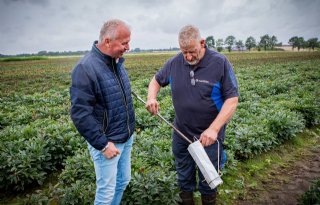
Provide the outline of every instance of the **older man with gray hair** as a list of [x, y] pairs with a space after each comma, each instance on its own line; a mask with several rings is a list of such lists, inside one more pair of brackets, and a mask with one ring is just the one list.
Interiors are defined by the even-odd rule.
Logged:
[[[207, 48], [205, 40], [201, 38], [200, 32], [198, 28], [192, 25], [187, 25], [181, 29], [178, 37], [181, 52], [166, 62], [163, 68], [154, 76], [149, 85], [148, 92], [148, 99], [146, 105], [147, 110], [154, 115], [158, 113], [159, 109], [159, 104], [156, 99], [158, 93], [161, 88], [170, 84], [175, 115], [174, 126], [192, 141], [197, 137], [200, 141], [217, 171], [219, 161], [222, 166], [223, 144], [225, 136], [226, 125], [231, 118], [235, 111], [238, 103], [238, 87], [236, 78], [231, 65], [225, 56]], [[178, 184], [181, 190], [180, 196], [182, 200], [183, 205], [194, 205], [193, 192], [197, 189], [196, 176], [196, 164], [187, 149], [189, 144], [174, 131], [172, 135], [172, 148], [174, 156], [178, 179]], [[201, 195], [203, 205], [211, 205], [215, 204], [217, 190], [210, 188], [200, 171], [198, 171], [199, 178], [198, 185], [198, 189]]]

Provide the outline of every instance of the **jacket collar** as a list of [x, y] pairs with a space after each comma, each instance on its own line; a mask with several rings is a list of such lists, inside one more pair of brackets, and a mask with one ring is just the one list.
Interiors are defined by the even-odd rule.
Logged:
[[[111, 65], [113, 61], [116, 65], [116, 59], [111, 57], [112, 56], [107, 55], [103, 53], [98, 49], [96, 45], [98, 42], [99, 41], [94, 41], [92, 48], [92, 52], [94, 53], [101, 59], [109, 65]], [[124, 61], [124, 59], [122, 56], [117, 63], [121, 63], [121, 65]]]

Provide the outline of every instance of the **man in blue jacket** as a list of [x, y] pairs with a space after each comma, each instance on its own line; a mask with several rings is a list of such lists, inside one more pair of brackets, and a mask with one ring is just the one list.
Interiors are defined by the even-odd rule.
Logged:
[[[205, 40], [201, 38], [200, 33], [198, 28], [192, 25], [187, 25], [180, 30], [179, 37], [179, 43], [181, 52], [169, 60], [150, 82], [148, 92], [148, 98], [146, 106], [149, 112], [156, 114], [159, 109], [159, 104], [156, 99], [158, 93], [161, 87], [166, 86], [170, 84], [175, 114], [174, 125], [193, 142], [194, 137], [198, 137], [215, 167], [218, 171], [218, 163], [222, 158], [218, 159], [218, 150], [220, 150], [220, 156], [222, 156], [226, 125], [231, 118], [235, 111], [238, 103], [238, 84], [231, 65], [225, 56], [207, 48], [205, 44]], [[185, 141], [175, 132], [172, 133], [172, 150], [175, 157], [175, 162], [178, 179], [178, 184], [181, 190], [180, 196], [182, 200], [182, 205], [194, 205], [193, 193], [196, 189], [196, 164], [187, 149], [189, 144]], [[203, 205], [215, 205], [217, 189], [211, 190], [200, 171], [199, 176], [198, 189], [201, 195]]]
[[72, 82], [70, 90], [71, 102], [71, 117], [75, 126], [81, 135], [86, 139], [90, 153], [94, 163], [96, 178], [96, 194], [94, 204], [109, 204], [116, 205], [120, 204], [123, 193], [131, 178], [131, 162], [130, 162], [135, 119], [129, 79], [123, 63], [125, 59], [121, 57], [129, 49], [129, 45], [131, 33], [129, 26], [121, 20], [114, 19], [106, 22], [102, 27], [100, 32], [99, 41], [94, 42], [91, 51], [82, 58], [72, 71]]

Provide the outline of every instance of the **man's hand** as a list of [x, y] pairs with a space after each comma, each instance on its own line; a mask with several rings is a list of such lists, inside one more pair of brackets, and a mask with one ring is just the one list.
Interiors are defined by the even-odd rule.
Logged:
[[148, 99], [146, 104], [146, 108], [151, 114], [156, 115], [157, 115], [158, 112], [160, 107], [159, 104], [156, 99]]
[[102, 153], [107, 159], [110, 159], [117, 156], [119, 153], [120, 155], [120, 152], [115, 146], [113, 142], [109, 142], [108, 141], [109, 145], [106, 150]]
[[211, 129], [210, 127], [204, 131], [200, 136], [200, 141], [204, 147], [209, 146], [213, 144], [214, 144], [217, 139], [218, 135], [218, 132], [213, 129]]

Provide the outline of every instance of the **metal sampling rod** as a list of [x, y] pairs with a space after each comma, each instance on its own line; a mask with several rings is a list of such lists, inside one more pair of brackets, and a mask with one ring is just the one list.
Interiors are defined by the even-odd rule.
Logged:
[[[182, 137], [188, 142], [191, 144], [192, 144], [192, 141], [190, 140], [181, 132], [173, 125], [164, 118], [163, 117], [163, 116], [158, 113], [157, 114], [158, 118], [159, 117], [171, 127]], [[134, 92], [132, 90], [132, 94], [140, 101], [146, 105], [146, 102]]]

